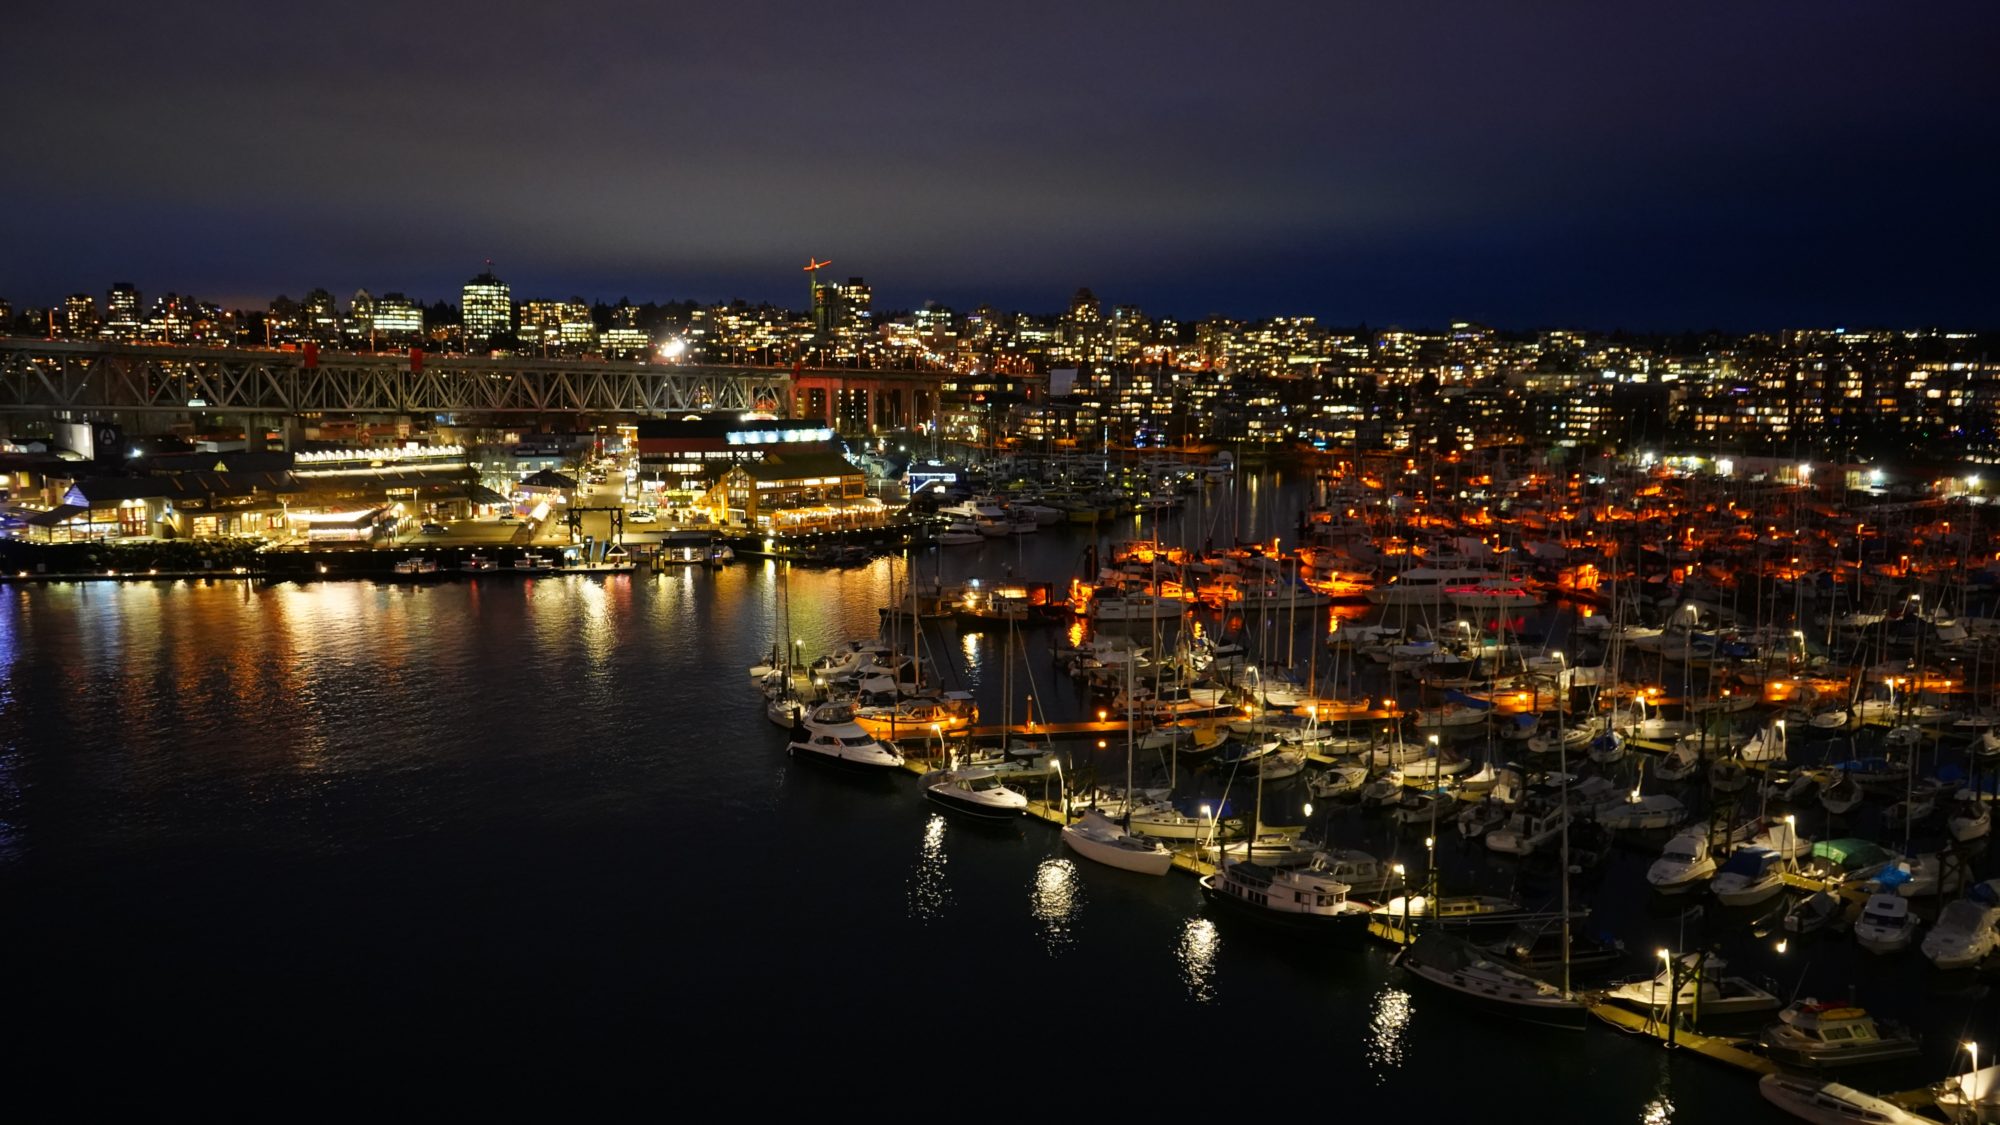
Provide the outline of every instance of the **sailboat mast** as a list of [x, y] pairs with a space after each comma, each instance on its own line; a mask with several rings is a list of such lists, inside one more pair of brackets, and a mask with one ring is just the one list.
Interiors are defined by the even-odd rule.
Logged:
[[1570, 866], [1569, 831], [1571, 811], [1568, 801], [1568, 780], [1566, 740], [1561, 732], [1565, 701], [1562, 697], [1562, 671], [1559, 666], [1557, 682], [1558, 696], [1557, 704], [1558, 726], [1559, 768], [1561, 779], [1561, 832], [1559, 861], [1560, 865], [1562, 926], [1561, 938], [1562, 974], [1562, 993], [1566, 999], [1571, 993], [1570, 943], [1571, 939], [1571, 912], [1569, 878]]
[[[1127, 755], [1123, 821], [1124, 830], [1129, 834], [1131, 825], [1131, 814], [1133, 801], [1135, 740], [1134, 729], [1133, 693], [1134, 689], [1133, 662], [1129, 652], [1126, 662], [1126, 684], [1125, 695], [1127, 715]], [[1170, 743], [1169, 754], [1174, 752]]]

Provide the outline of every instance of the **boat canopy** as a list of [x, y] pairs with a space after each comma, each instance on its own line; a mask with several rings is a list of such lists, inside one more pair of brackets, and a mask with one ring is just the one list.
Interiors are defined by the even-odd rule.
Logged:
[[1744, 847], [1731, 854], [1717, 874], [1735, 874], [1749, 876], [1760, 876], [1780, 858], [1779, 853], [1771, 849], [1760, 847]]
[[1813, 843], [1810, 854], [1814, 858], [1828, 860], [1845, 869], [1854, 870], [1886, 863], [1893, 859], [1892, 854], [1872, 842], [1857, 838], [1838, 838]]
[[1445, 694], [1446, 701], [1481, 710], [1489, 710], [1495, 706], [1492, 700], [1475, 697], [1455, 690], [1447, 690]]

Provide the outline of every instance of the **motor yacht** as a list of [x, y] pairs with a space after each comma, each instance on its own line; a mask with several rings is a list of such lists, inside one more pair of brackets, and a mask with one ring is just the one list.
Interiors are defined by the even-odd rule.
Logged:
[[2000, 880], [1990, 880], [1973, 886], [1967, 896], [1947, 904], [1940, 913], [1937, 922], [1925, 936], [1920, 947], [1924, 956], [1940, 969], [1964, 968], [1979, 964], [2000, 944]]
[[1655, 861], [1647, 872], [1647, 881], [1658, 893], [1670, 895], [1684, 893], [1706, 883], [1717, 871], [1717, 862], [1710, 852], [1707, 834], [1703, 832], [1688, 832], [1677, 836], [1668, 842], [1660, 859]]
[[985, 769], [949, 771], [945, 776], [926, 785], [925, 792], [927, 798], [951, 811], [982, 819], [1009, 820], [1025, 815], [1028, 801], [1025, 795], [1006, 786], [994, 771]]
[[1687, 819], [1687, 809], [1679, 799], [1667, 794], [1654, 794], [1642, 795], [1634, 789], [1620, 804], [1599, 811], [1595, 818], [1600, 825], [1613, 830], [1630, 831], [1661, 829], [1677, 826]]
[[1266, 920], [1300, 924], [1319, 924], [1359, 919], [1368, 915], [1367, 905], [1347, 899], [1350, 887], [1317, 869], [1314, 865], [1275, 867], [1253, 863], [1235, 862], [1224, 864], [1219, 871], [1199, 879], [1204, 895], [1212, 902], [1238, 907]]
[[1743, 977], [1726, 974], [1727, 963], [1714, 955], [1684, 954], [1679, 959], [1678, 997], [1672, 982], [1674, 970], [1663, 962], [1654, 976], [1622, 982], [1604, 993], [1606, 999], [1644, 1011], [1665, 1012], [1671, 1008], [1693, 1015], [1724, 1017], [1776, 1010], [1783, 1003], [1770, 989]]
[[1854, 926], [1855, 939], [1866, 950], [1873, 953], [1893, 953], [1908, 948], [1919, 925], [1907, 899], [1894, 893], [1877, 893], [1868, 898]]
[[787, 749], [792, 755], [845, 767], [864, 770], [894, 769], [904, 765], [904, 756], [888, 744], [881, 742], [852, 720], [823, 722], [814, 717], [797, 720]]

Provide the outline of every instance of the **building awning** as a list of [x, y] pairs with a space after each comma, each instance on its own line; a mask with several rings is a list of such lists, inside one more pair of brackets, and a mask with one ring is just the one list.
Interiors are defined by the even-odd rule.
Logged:
[[522, 490], [565, 491], [574, 491], [578, 483], [573, 479], [549, 469], [544, 469], [525, 478], [519, 483]]
[[352, 529], [356, 530], [368, 527], [376, 522], [385, 509], [377, 507], [372, 509], [356, 511], [317, 513], [302, 517], [302, 521], [312, 530]]
[[69, 504], [63, 504], [53, 509], [27, 517], [25, 521], [29, 526], [46, 528], [56, 526], [88, 512], [90, 508]]

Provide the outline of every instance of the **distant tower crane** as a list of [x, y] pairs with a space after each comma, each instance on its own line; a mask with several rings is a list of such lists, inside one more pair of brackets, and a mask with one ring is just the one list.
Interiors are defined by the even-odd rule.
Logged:
[[[809, 274], [809, 297], [815, 297], [819, 286], [816, 275], [817, 271], [832, 264], [830, 260], [819, 260], [809, 255], [808, 265], [802, 268]], [[813, 306], [809, 305], [809, 310]]]

